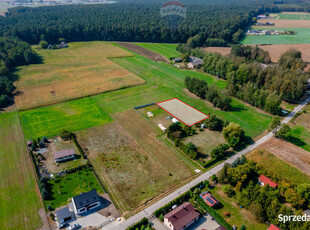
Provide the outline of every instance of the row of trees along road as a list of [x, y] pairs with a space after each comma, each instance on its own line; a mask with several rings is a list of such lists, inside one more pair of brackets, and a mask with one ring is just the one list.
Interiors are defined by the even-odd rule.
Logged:
[[205, 59], [201, 68], [208, 73], [227, 80], [227, 91], [230, 95], [242, 100], [254, 106], [262, 109], [272, 114], [280, 114], [281, 110], [280, 105], [283, 99], [292, 102], [299, 102], [306, 92], [307, 81], [310, 76], [310, 72], [305, 71], [306, 64], [302, 59], [302, 55], [300, 51], [292, 49], [285, 52], [281, 56], [278, 64], [270, 64], [270, 57], [268, 52], [264, 51], [257, 47], [237, 45], [232, 47], [230, 56], [223, 56], [218, 53], [209, 53], [199, 49], [190, 49], [188, 45], [184, 44], [177, 47], [178, 51]]

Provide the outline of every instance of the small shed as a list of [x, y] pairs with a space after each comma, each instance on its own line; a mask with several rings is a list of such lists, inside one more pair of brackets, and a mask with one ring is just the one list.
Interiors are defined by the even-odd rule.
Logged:
[[72, 220], [72, 214], [69, 209], [70, 208], [66, 207], [57, 211], [56, 212], [56, 216], [59, 224], [63, 224], [71, 220]]
[[166, 128], [161, 124], [158, 124], [158, 127], [164, 132], [166, 132]]
[[176, 118], [172, 118], [172, 123], [178, 123], [179, 122]]
[[182, 58], [177, 58], [173, 59], [173, 61], [174, 63], [178, 63], [182, 62]]

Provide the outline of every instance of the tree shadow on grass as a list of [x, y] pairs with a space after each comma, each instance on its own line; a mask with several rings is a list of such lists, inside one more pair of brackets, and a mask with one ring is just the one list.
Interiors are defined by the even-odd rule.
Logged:
[[246, 110], [247, 110], [244, 106], [238, 105], [237, 106], [233, 106], [228, 110], [231, 112], [240, 112]]
[[306, 143], [300, 139], [293, 136], [290, 136], [286, 138], [286, 142], [287, 141], [293, 144], [294, 144], [299, 147], [302, 147], [306, 145]]

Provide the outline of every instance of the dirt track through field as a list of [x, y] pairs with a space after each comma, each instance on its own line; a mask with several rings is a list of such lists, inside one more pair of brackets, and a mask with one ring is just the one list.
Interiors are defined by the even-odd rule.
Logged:
[[169, 63], [168, 59], [161, 55], [146, 49], [142, 47], [138, 46], [133, 43], [118, 42], [117, 44], [129, 50], [145, 57], [157, 62], [161, 61], [164, 62]]
[[309, 152], [298, 147], [293, 144], [278, 139], [274, 137], [269, 140], [260, 146], [261, 149], [264, 149], [268, 151], [276, 156], [282, 160], [290, 164], [305, 173], [309, 175], [310, 175], [310, 152]]

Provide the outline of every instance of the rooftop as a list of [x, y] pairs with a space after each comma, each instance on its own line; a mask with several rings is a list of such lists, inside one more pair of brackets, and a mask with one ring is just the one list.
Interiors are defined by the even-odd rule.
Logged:
[[276, 188], [278, 184], [273, 181], [267, 177], [263, 175], [260, 175], [260, 177], [258, 179], [265, 184], [269, 184], [270, 187], [275, 188]]
[[95, 189], [85, 193], [81, 193], [81, 194], [75, 197], [73, 197], [73, 202], [74, 202], [77, 209], [81, 208], [96, 202], [99, 201], [100, 201], [100, 199], [99, 195], [98, 195], [96, 190]]
[[73, 149], [66, 149], [64, 150], [58, 151], [58, 152], [54, 154], [54, 158], [56, 159], [68, 156], [73, 155], [75, 154], [75, 150]]
[[71, 212], [70, 212], [68, 207], [66, 207], [57, 211], [56, 212], [56, 213], [58, 220], [63, 219], [70, 217], [71, 217]]
[[182, 229], [182, 228], [193, 220], [200, 216], [200, 213], [197, 211], [195, 209], [191, 203], [187, 202], [184, 203], [164, 216], [164, 218], [166, 218], [169, 220], [176, 230]]
[[267, 229], [270, 230], [281, 230], [279, 228], [272, 224], [271, 224], [269, 228]]

